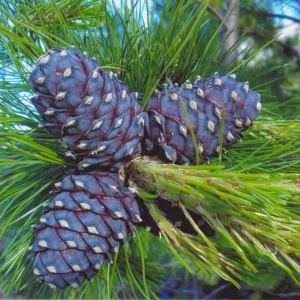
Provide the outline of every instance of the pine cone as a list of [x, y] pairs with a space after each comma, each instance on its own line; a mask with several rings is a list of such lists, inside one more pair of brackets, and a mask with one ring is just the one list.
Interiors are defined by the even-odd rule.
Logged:
[[[180, 88], [175, 86], [168, 90], [163, 92], [158, 92], [150, 98], [149, 102], [146, 109], [148, 115], [145, 124], [145, 137], [143, 145], [144, 154], [151, 155], [157, 155], [162, 161], [183, 164], [196, 164], [196, 158], [195, 146], [192, 135], [189, 129], [188, 122], [189, 120], [196, 138], [197, 148], [201, 163], [206, 161], [211, 157], [219, 153], [220, 133], [220, 129], [222, 113], [225, 109], [224, 128], [222, 142], [222, 149], [225, 150], [229, 146], [241, 140], [243, 136], [241, 132], [246, 130], [252, 125], [253, 121], [258, 115], [261, 109], [260, 96], [256, 93], [249, 89], [248, 83], [237, 82], [234, 75], [221, 77], [216, 73], [213, 77], [205, 79], [198, 78], [194, 83], [188, 82]], [[184, 113], [183, 104], [186, 109], [188, 116], [188, 121]]]
[[46, 207], [45, 213], [35, 227], [36, 231], [35, 241], [31, 247], [31, 258], [33, 262], [34, 274], [38, 276], [38, 280], [47, 282], [51, 288], [64, 288], [70, 285], [74, 287], [80, 286], [85, 279], [90, 280], [100, 269], [104, 261], [110, 262], [113, 254], [117, 251], [120, 243], [125, 238], [132, 235], [133, 229], [133, 222], [137, 223], [141, 221], [138, 205], [131, 190], [124, 187], [117, 173], [99, 172], [86, 172], [66, 175], [62, 182], [58, 183], [54, 192], [54, 197]]
[[35, 93], [31, 100], [42, 117], [41, 125], [49, 132], [61, 140], [69, 150], [66, 155], [80, 161], [80, 168], [85, 169], [92, 165], [97, 165], [107, 169], [117, 162], [121, 164], [126, 158], [140, 152], [140, 142], [143, 136], [143, 115], [136, 93], [130, 94], [126, 85], [119, 80], [114, 73], [100, 69], [95, 59], [89, 59], [85, 53], [79, 54], [73, 46], [64, 50], [56, 49], [51, 50], [45, 55], [39, 58], [32, 73], [29, 77], [29, 82]]

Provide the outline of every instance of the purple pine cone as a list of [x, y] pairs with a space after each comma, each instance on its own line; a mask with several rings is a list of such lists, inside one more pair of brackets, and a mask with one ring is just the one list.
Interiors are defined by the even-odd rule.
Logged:
[[[150, 98], [149, 102], [146, 108], [147, 115], [145, 125], [145, 138], [143, 144], [144, 153], [150, 155], [156, 155], [163, 161], [181, 164], [196, 164], [196, 148], [202, 162], [208, 161], [210, 157], [217, 155], [219, 151], [220, 139], [220, 130], [222, 114], [225, 110], [223, 137], [222, 135], [222, 146], [224, 150], [241, 139], [243, 136], [241, 132], [246, 130], [252, 125], [253, 121], [259, 114], [261, 110], [260, 95], [249, 89], [248, 83], [236, 81], [235, 75], [221, 77], [216, 73], [213, 77], [204, 79], [199, 78], [193, 83], [188, 82], [180, 87], [175, 87], [163, 92], [158, 92]], [[188, 124], [189, 120], [196, 138], [196, 147], [194, 142]], [[188, 121], [184, 113], [183, 104], [188, 114]]]
[[68, 286], [78, 287], [86, 279], [90, 280], [100, 269], [104, 261], [110, 262], [114, 253], [118, 251], [119, 243], [133, 234], [133, 224], [141, 221], [138, 205], [131, 190], [123, 186], [118, 174], [105, 172], [86, 172], [82, 174], [71, 174], [66, 176], [56, 187], [53, 198], [47, 206], [46, 210], [39, 223], [35, 225], [36, 233], [35, 241], [30, 248], [30, 257], [33, 261], [33, 270], [39, 281], [45, 281], [51, 288], [64, 288]]
[[29, 82], [35, 93], [31, 100], [37, 109], [42, 118], [41, 125], [50, 133], [61, 140], [69, 150], [66, 155], [80, 161], [80, 168], [85, 169], [91, 166], [99, 166], [108, 169], [116, 163], [122, 164], [124, 160], [140, 152], [140, 144], [144, 131], [144, 122], [140, 104], [137, 100], [137, 93], [130, 94], [126, 85], [119, 80], [115, 74], [101, 69], [95, 59], [89, 59], [85, 53], [79, 54], [74, 47], [69, 47], [63, 50], [57, 49], [50, 50], [46, 55], [39, 58], [29, 78]]

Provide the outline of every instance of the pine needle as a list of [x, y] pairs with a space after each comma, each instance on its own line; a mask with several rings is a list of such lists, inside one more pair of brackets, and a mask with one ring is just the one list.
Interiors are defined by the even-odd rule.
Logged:
[[[185, 207], [199, 213], [218, 234], [220, 238], [225, 239], [227, 243], [252, 271], [261, 268], [254, 259], [250, 261], [249, 257], [258, 257], [262, 256], [287, 272], [297, 283], [299, 279], [299, 268], [292, 269], [287, 266], [288, 262], [284, 256], [276, 256], [273, 248], [277, 248], [276, 252], [283, 250], [287, 253], [291, 259], [297, 261], [300, 242], [297, 229], [300, 225], [299, 208], [294, 205], [300, 198], [299, 174], [261, 174], [255, 173], [249, 174], [223, 169], [219, 171], [212, 169], [208, 166], [197, 169], [183, 166], [177, 168], [170, 165], [161, 164], [150, 158], [136, 158], [130, 165], [131, 175], [141, 188], [154, 192], [160, 196], [179, 205], [189, 220]], [[217, 249], [221, 253], [226, 253], [226, 249], [219, 248], [215, 245], [212, 249]], [[195, 190], [200, 192], [204, 197], [195, 197]], [[198, 233], [203, 242], [208, 243], [205, 237]], [[177, 239], [175, 244], [180, 244]]]
[[[99, 60], [103, 68], [113, 69], [132, 91], [138, 91], [144, 107], [154, 91], [170, 80], [181, 84], [196, 75], [206, 76], [229, 69], [242, 74], [247, 72], [246, 66], [259, 52], [267, 47], [272, 40], [257, 50], [247, 49], [238, 55], [244, 59], [236, 65], [222, 67], [223, 60], [244, 41], [242, 36], [228, 52], [221, 52], [225, 40], [218, 41], [223, 22], [213, 23], [206, 12], [209, 1], [205, 1], [202, 5], [192, 0], [185, 1], [165, 0], [160, 16], [156, 19], [154, 9], [156, 5], [146, 1], [146, 21], [142, 16], [140, 1], [121, 1], [121, 9], [104, 1], [63, 0], [46, 2], [41, 0], [24, 1], [24, 6], [9, 0], [0, 9], [0, 178], [1, 237], [5, 239], [5, 250], [2, 254], [0, 288], [6, 291], [18, 291], [26, 298], [130, 298], [141, 295], [147, 298], [155, 298], [157, 289], [164, 272], [158, 265], [168, 246], [172, 252], [185, 267], [192, 272], [199, 270], [209, 274], [213, 270], [221, 276], [239, 286], [239, 279], [257, 286], [258, 277], [256, 272], [269, 267], [283, 269], [297, 282], [299, 278], [299, 148], [299, 97], [284, 102], [264, 104], [263, 114], [246, 135], [244, 142], [233, 146], [227, 153], [222, 155], [222, 162], [213, 160], [211, 166], [189, 166], [163, 165], [151, 159], [136, 159], [131, 165], [140, 177], [135, 181], [146, 190], [139, 190], [139, 196], [143, 198], [161, 229], [162, 239], [155, 239], [141, 230], [137, 231], [137, 242], [130, 240], [114, 258], [115, 264], [110, 267], [104, 266], [94, 283], [86, 282], [77, 290], [54, 291], [36, 282], [26, 253], [34, 235], [31, 225], [37, 222], [42, 213], [43, 205], [50, 200], [49, 192], [64, 173], [64, 167], [74, 165], [64, 157], [65, 148], [42, 128], [37, 128], [39, 117], [30, 102], [31, 92], [27, 78], [33, 64], [39, 56], [53, 48], [62, 48], [72, 45]], [[185, 234], [173, 226], [158, 209], [156, 203], [157, 194], [170, 200], [180, 207], [197, 232], [195, 236]], [[201, 214], [217, 233], [217, 238], [209, 239], [198, 229], [189, 214], [188, 209]], [[256, 75], [256, 88], [267, 94], [261, 89], [280, 77], [265, 83], [264, 77], [277, 69], [279, 65]]]

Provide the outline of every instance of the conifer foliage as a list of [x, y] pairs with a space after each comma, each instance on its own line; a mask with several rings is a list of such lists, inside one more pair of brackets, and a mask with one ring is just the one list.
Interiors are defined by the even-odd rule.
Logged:
[[243, 37], [228, 51], [221, 51], [224, 43], [220, 38], [224, 21], [215, 24], [208, 16], [210, 1], [165, 0], [162, 7], [153, 5], [148, 1], [122, 1], [118, 8], [113, 1], [53, 0], [14, 1], [6, 0], [7, 5], [0, 8], [0, 108], [0, 236], [6, 247], [1, 249], [0, 288], [8, 292], [14, 291], [30, 298], [130, 298], [155, 298], [164, 269], [158, 267], [163, 258], [171, 258], [171, 265], [184, 267], [193, 274], [215, 273], [239, 287], [242, 281], [258, 287], [265, 270], [283, 271], [299, 284], [300, 215], [299, 160], [299, 106], [296, 99], [290, 99], [282, 110], [284, 104], [268, 103], [269, 96], [263, 87], [270, 84], [266, 79], [278, 66], [249, 79], [248, 62], [273, 41], [266, 43], [261, 48], [240, 53], [233, 66], [223, 63], [228, 55], [241, 44]]

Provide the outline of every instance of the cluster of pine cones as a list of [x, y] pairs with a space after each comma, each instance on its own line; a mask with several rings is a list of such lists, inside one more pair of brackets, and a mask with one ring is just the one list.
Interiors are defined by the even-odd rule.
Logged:
[[[215, 73], [211, 78], [203, 79], [199, 77], [193, 82], [187, 81], [181, 88], [176, 85], [165, 91], [156, 91], [143, 112], [136, 93], [130, 93], [127, 86], [112, 72], [101, 69], [94, 58], [88, 58], [86, 53], [80, 54], [73, 46], [65, 49], [53, 49], [39, 59], [28, 79], [34, 93], [31, 100], [41, 116], [41, 125], [67, 148], [66, 156], [77, 162], [77, 167], [67, 171], [61, 182], [56, 183], [52, 198], [35, 228], [36, 232], [35, 239], [30, 249], [30, 257], [33, 262], [33, 271], [39, 281], [45, 281], [52, 288], [78, 287], [86, 279], [90, 280], [98, 271], [104, 262], [112, 262], [112, 256], [125, 238], [132, 236], [134, 224], [142, 226], [157, 234], [158, 229], [142, 202], [127, 185], [122, 170], [124, 164], [136, 155], [154, 155], [164, 162], [182, 164], [195, 164], [197, 155], [203, 163], [219, 152], [220, 132], [221, 121], [223, 115], [222, 149], [242, 139], [242, 132], [251, 126], [261, 109], [260, 96], [249, 89], [248, 83], [237, 82], [234, 75], [221, 77]], [[158, 206], [170, 221], [184, 231], [193, 233], [193, 229], [184, 218], [178, 207], [174, 207], [164, 199], [158, 198]], [[201, 217], [195, 214], [195, 220], [201, 227]]]

